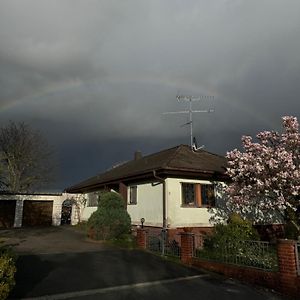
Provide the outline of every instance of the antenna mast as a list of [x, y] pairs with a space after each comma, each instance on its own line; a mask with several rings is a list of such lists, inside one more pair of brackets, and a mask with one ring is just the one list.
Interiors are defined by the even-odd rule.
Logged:
[[213, 109], [203, 110], [193, 110], [192, 107], [192, 102], [204, 100], [210, 100], [214, 99], [214, 96], [204, 96], [206, 95], [195, 97], [196, 96], [179, 95], [175, 97], [178, 101], [179, 102], [189, 102], [189, 109], [184, 111], [168, 112], [162, 113], [165, 114], [189, 114], [189, 122], [183, 124], [183, 126], [188, 125], [190, 125], [190, 143], [192, 150], [194, 145], [193, 136], [193, 113], [211, 113], [215, 111]]

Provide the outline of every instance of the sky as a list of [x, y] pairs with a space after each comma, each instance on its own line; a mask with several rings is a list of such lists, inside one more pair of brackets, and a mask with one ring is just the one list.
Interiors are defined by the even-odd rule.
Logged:
[[299, 117], [300, 83], [300, 2], [296, 0], [181, 0], [124, 0], [0, 0], [0, 126], [5, 126], [9, 120], [26, 122], [40, 131], [54, 148], [57, 167], [56, 180], [44, 189], [59, 191], [84, 179], [105, 171], [113, 165], [133, 159], [134, 151], [139, 150], [145, 155], [181, 144], [189, 144], [189, 128], [183, 125], [189, 120], [187, 115], [164, 115], [163, 112], [185, 110], [188, 103], [176, 101], [176, 95], [213, 96], [212, 100], [203, 100], [193, 103], [193, 110], [214, 109], [214, 114], [198, 113], [193, 116], [194, 133], [199, 145], [204, 145], [206, 150], [223, 155], [228, 151], [241, 146], [241, 135], [253, 135], [262, 130], [281, 130], [281, 117], [287, 115]]

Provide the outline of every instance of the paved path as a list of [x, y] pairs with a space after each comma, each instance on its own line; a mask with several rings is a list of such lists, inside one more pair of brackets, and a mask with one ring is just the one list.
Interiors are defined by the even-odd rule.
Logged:
[[243, 285], [220, 276], [213, 275], [172, 262], [146, 252], [135, 250], [122, 250], [106, 246], [102, 243], [91, 242], [81, 233], [71, 228], [30, 229], [26, 235], [26, 230], [0, 232], [0, 236], [6, 235], [6, 243], [16, 242], [15, 246], [19, 253], [17, 264], [16, 286], [11, 295], [10, 299], [124, 299], [140, 300], [153, 299], [201, 299], [259, 300], [282, 299], [274, 294], [255, 289], [249, 286]]

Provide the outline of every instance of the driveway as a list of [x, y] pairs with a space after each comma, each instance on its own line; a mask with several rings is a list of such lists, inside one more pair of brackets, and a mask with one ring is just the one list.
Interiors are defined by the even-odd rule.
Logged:
[[0, 240], [4, 241], [3, 245], [12, 245], [14, 249], [17, 253], [22, 255], [27, 254], [38, 254], [69, 253], [78, 252], [97, 251], [109, 248], [105, 243], [97, 241], [93, 241], [87, 238], [84, 232], [77, 229], [71, 226], [63, 226], [55, 227], [36, 228], [24, 228], [5, 230], [0, 230]]
[[178, 263], [172, 262], [146, 252], [135, 250], [116, 249], [99, 242], [90, 242], [83, 233], [77, 231], [70, 227], [52, 227], [44, 229], [25, 229], [0, 231], [0, 236], [5, 236], [6, 242], [14, 242], [19, 255], [17, 265], [16, 286], [11, 295], [10, 299], [131, 299], [182, 299], [188, 298], [215, 299], [241, 299], [245, 300], [282, 299], [276, 295], [263, 290], [258, 290], [250, 286], [243, 285], [229, 279], [195, 269], [189, 268]]

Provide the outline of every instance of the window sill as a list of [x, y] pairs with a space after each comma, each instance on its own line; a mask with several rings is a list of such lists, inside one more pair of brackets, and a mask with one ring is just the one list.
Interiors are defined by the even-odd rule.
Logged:
[[195, 205], [181, 205], [181, 208], [202, 208]]
[[206, 205], [202, 206], [190, 205], [181, 205], [181, 208], [215, 208], [212, 206]]

